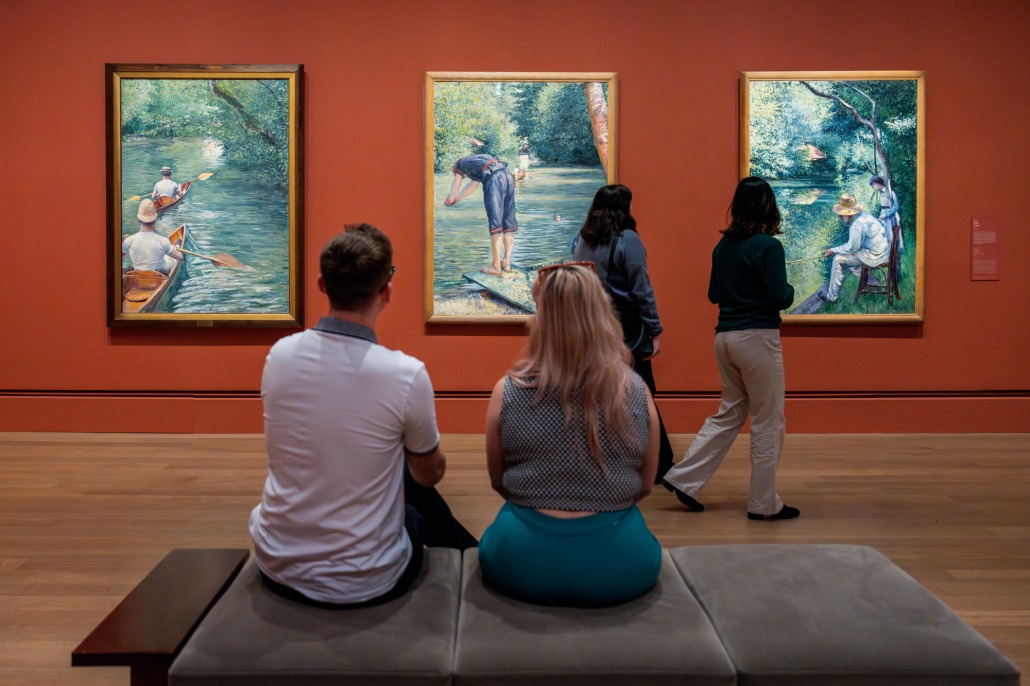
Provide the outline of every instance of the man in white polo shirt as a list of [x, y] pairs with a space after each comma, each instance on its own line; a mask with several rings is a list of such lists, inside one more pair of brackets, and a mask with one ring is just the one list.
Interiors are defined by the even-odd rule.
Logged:
[[352, 225], [326, 245], [321, 254], [318, 286], [329, 298], [330, 312], [312, 329], [282, 339], [273, 346], [267, 358], [262, 381], [268, 474], [261, 502], [249, 518], [256, 560], [266, 583], [273, 591], [302, 602], [331, 608], [375, 605], [404, 595], [422, 567], [423, 544], [465, 549], [477, 542], [456, 520], [434, 486], [442, 479], [446, 466], [435, 418], [433, 389], [423, 362], [378, 344], [374, 330], [376, 319], [392, 298], [392, 247], [388, 238], [371, 224]]

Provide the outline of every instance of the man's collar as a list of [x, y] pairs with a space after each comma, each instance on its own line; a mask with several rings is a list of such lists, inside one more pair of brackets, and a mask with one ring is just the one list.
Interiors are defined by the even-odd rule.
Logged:
[[378, 343], [376, 335], [374, 330], [366, 326], [352, 322], [327, 316], [321, 318], [317, 324], [313, 327], [316, 331], [359, 338], [374, 343]]

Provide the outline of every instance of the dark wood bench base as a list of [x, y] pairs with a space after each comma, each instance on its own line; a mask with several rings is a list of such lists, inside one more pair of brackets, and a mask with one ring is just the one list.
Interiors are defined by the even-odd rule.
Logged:
[[71, 654], [72, 666], [129, 666], [131, 673], [131, 686], [166, 686], [170, 665], [200, 621], [231, 583], [249, 556], [247, 549], [173, 549], [90, 634]]

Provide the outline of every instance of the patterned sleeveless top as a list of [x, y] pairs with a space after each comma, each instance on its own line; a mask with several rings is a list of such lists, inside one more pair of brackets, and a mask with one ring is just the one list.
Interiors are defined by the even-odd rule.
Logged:
[[564, 412], [556, 395], [549, 394], [534, 402], [538, 389], [518, 387], [510, 377], [506, 378], [500, 420], [501, 442], [505, 465], [502, 484], [511, 502], [527, 508], [606, 512], [622, 510], [631, 506], [643, 486], [639, 472], [646, 453], [649, 435], [649, 415], [646, 388], [641, 378], [632, 374], [623, 398], [629, 418], [626, 441], [620, 440], [614, 431], [606, 433], [603, 415], [600, 419], [600, 441], [606, 472], [601, 469], [588, 447], [582, 410], [566, 425]]

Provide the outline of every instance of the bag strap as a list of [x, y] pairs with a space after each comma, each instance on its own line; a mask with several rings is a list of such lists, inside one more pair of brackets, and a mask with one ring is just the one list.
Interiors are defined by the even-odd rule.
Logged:
[[621, 239], [621, 233], [614, 233], [610, 244], [609, 257], [607, 266], [605, 283], [604, 285], [606, 290], [610, 292], [609, 283], [610, 275], [612, 272], [614, 264], [614, 260], [615, 250], [619, 240]]

